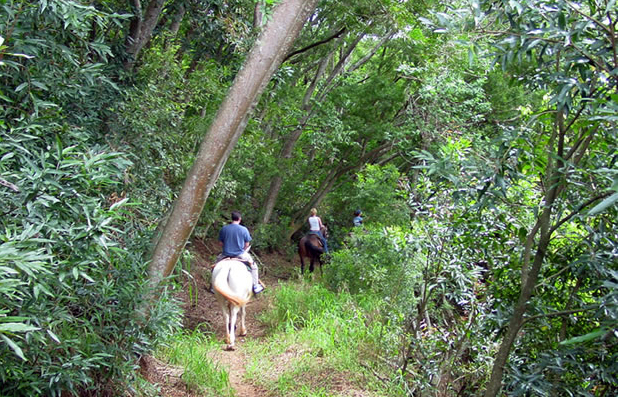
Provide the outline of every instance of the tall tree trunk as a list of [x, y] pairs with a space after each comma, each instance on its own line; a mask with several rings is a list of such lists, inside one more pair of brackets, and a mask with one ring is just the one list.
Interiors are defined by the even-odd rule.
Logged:
[[[524, 315], [527, 309], [527, 304], [537, 283], [540, 271], [546, 256], [552, 234], [551, 221], [554, 204], [558, 196], [564, 187], [564, 151], [565, 133], [562, 112], [558, 111], [556, 116], [555, 131], [552, 137], [548, 152], [547, 174], [546, 186], [549, 187], [545, 195], [543, 205], [543, 211], [528, 236], [524, 252], [524, 258], [522, 266], [521, 289], [520, 294], [494, 362], [484, 397], [496, 397], [502, 387], [502, 380], [506, 363], [513, 345], [524, 322]], [[540, 230], [540, 234], [533, 259], [532, 266], [528, 266], [535, 237]], [[554, 164], [554, 158], [559, 159], [558, 164]]]
[[150, 39], [153, 31], [157, 23], [165, 2], [164, 0], [151, 0], [142, 15], [142, 8], [140, 0], [132, 0], [134, 16], [130, 24], [129, 34], [126, 39], [126, 50], [128, 57], [124, 64], [125, 68], [130, 69], [135, 62], [141, 50]]
[[295, 40], [308, 17], [317, 4], [317, 0], [284, 0], [275, 9], [272, 17], [249, 54], [243, 67], [236, 77], [230, 90], [213, 121], [201, 145], [195, 162], [191, 168], [169, 218], [154, 248], [149, 269], [150, 283], [154, 287], [165, 277], [170, 275], [187, 241], [197, 222], [207, 198], [232, 150], [246, 126], [249, 115], [268, 82]]
[[[283, 172], [280, 166], [280, 172], [275, 175], [271, 180], [268, 193], [265, 202], [263, 206], [264, 210], [262, 219], [262, 223], [267, 224], [270, 220], [283, 180], [281, 172]], [[292, 157], [292, 152], [293, 148], [303, 131], [302, 127], [299, 127], [292, 132], [286, 139], [283, 149], [280, 153], [281, 165], [283, 164]], [[308, 118], [309, 117], [304, 117], [300, 124], [304, 127]]]
[[178, 7], [177, 12], [175, 13], [173, 18], [169, 29], [172, 37], [175, 37], [180, 29], [181, 23], [183, 19], [186, 12], [186, 7], [182, 4], [181, 3]]
[[[301, 120], [298, 127], [290, 134], [286, 138], [279, 157], [283, 160], [280, 164], [284, 163], [292, 157], [292, 152], [295, 145], [302, 133], [304, 127], [311, 116], [313, 107], [310, 102], [310, 100], [317, 86], [317, 83], [325, 71], [328, 61], [332, 57], [332, 53], [327, 57], [323, 58], [311, 83], [305, 93], [301, 107], [306, 112]], [[265, 224], [269, 222], [283, 181], [281, 173], [277, 173], [271, 180], [268, 193], [263, 206], [263, 210], [262, 223]]]
[[263, 10], [265, 6], [264, 1], [262, 0], [258, 0], [260, 1], [256, 1], [254, 8], [253, 29], [258, 30], [262, 28], [263, 22]]
[[528, 273], [524, 284], [522, 285], [520, 295], [511, 318], [505, 335], [500, 346], [495, 360], [493, 366], [491, 376], [484, 395], [486, 397], [496, 397], [501, 388], [504, 369], [511, 349], [516, 339], [523, 322], [528, 302], [537, 283], [539, 273], [546, 254], [546, 250], [550, 240], [549, 226], [551, 211], [551, 207], [546, 207], [541, 218], [541, 232], [539, 241], [533, 264]]

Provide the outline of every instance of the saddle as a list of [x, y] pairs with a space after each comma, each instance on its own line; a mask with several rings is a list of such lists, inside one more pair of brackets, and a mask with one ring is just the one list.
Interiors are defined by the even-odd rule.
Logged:
[[250, 262], [242, 259], [238, 257], [225, 257], [215, 263], [213, 267], [217, 265], [216, 264], [222, 261], [229, 260], [234, 260], [243, 263], [246, 267], [249, 272], [251, 272], [251, 266]]
[[318, 239], [320, 242], [322, 241], [319, 234], [318, 233], [320, 232], [310, 231], [304, 236], [308, 238], [313, 235], [314, 236], [318, 237]]

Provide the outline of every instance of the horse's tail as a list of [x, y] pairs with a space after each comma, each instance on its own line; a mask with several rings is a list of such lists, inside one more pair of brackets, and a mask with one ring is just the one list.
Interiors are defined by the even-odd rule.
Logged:
[[228, 265], [218, 273], [216, 278], [213, 281], [213, 289], [219, 293], [227, 300], [237, 306], [242, 306], [246, 304], [249, 300], [236, 295], [229, 286], [228, 280], [232, 267]]
[[310, 240], [312, 239], [307, 239], [307, 240], [305, 243], [307, 250], [311, 252], [312, 251], [319, 254], [323, 254], [325, 252], [324, 251], [323, 247], [318, 246], [313, 244], [314, 243]]

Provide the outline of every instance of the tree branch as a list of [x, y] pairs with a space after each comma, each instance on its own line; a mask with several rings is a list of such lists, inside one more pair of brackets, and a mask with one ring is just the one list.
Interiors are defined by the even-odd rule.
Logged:
[[2, 178], [0, 178], [0, 185], [3, 186], [4, 186], [12, 190], [17, 193], [21, 192], [20, 191], [19, 188], [15, 185], [7, 181]]
[[285, 57], [282, 63], [287, 61], [290, 58], [294, 56], [307, 51], [313, 48], [326, 43], [335, 39], [339, 37], [344, 33], [347, 31], [346, 27], [344, 27], [332, 35], [324, 39], [309, 45], [305, 47], [290, 53]]
[[608, 34], [612, 34], [611, 30], [606, 26], [595, 18], [580, 11], [575, 5], [568, 1], [565, 1], [568, 6], [577, 13], [587, 19], [588, 19], [593, 22], [597, 25]]
[[387, 41], [391, 39], [396, 32], [394, 29], [385, 35], [372, 49], [370, 52], [349, 68], [345, 73], [350, 73], [357, 69], [373, 57], [379, 48], [383, 46]]
[[552, 233], [569, 220], [579, 213], [584, 209], [596, 201], [604, 199], [614, 192], [607, 192], [603, 194], [592, 198], [582, 204], [575, 210], [567, 216], [559, 221], [550, 229], [550, 233]]
[[571, 314], [594, 310], [594, 309], [595, 308], [592, 307], [588, 308], [581, 308], [575, 309], [556, 312], [541, 314], [528, 317], [524, 317], [522, 325], [530, 321], [540, 318], [546, 317], [550, 317], [563, 316]]

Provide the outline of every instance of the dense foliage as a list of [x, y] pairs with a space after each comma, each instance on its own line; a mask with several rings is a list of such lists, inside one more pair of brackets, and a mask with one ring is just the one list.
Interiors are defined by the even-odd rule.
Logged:
[[139, 215], [136, 197], [127, 195], [125, 184], [135, 166], [136, 155], [113, 149], [106, 139], [104, 120], [109, 117], [110, 107], [122, 100], [114, 72], [110, 44], [100, 32], [123, 21], [121, 17], [68, 1], [64, 2], [4, 2], [1, 29], [4, 39], [0, 77], [3, 104], [0, 137], [0, 175], [2, 202], [0, 206], [0, 265], [2, 270], [0, 289], [1, 386], [3, 395], [59, 395], [66, 392], [87, 395], [117, 395], [130, 381], [138, 357], [151, 349], [157, 338], [173, 329], [178, 323], [179, 311], [164, 298], [147, 312], [142, 312], [148, 287], [144, 255], [148, 247], [147, 220]]
[[[292, 251], [311, 207], [316, 207], [331, 232], [332, 257], [325, 269], [324, 285], [303, 288], [304, 295], [283, 288], [277, 298], [273, 324], [323, 335], [329, 328], [314, 321], [349, 323], [370, 328], [324, 341], [315, 351], [327, 352], [341, 342], [360, 347], [365, 367], [389, 376], [384, 393], [439, 396], [550, 395], [608, 396], [617, 392], [618, 248], [616, 231], [617, 173], [617, 15], [614, 1], [525, 0], [465, 2], [337, 1], [321, 0], [290, 53], [272, 78], [208, 199], [194, 233], [199, 238], [213, 237], [231, 210], [240, 210], [254, 237], [254, 250]], [[137, 361], [179, 326], [180, 310], [165, 290], [152, 300], [148, 272], [149, 249], [182, 183], [208, 127], [261, 27], [269, 21], [274, 1], [185, 0], [136, 2], [57, 0], [35, 1], [0, 1], [0, 271], [0, 385], [3, 395], [118, 395], [133, 386]], [[353, 211], [363, 210], [364, 228], [352, 228]], [[296, 318], [287, 317], [290, 304], [302, 309]], [[341, 318], [330, 314], [331, 307], [347, 307]]]

